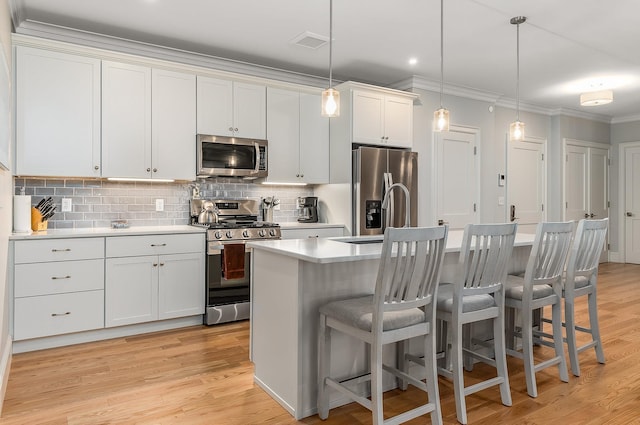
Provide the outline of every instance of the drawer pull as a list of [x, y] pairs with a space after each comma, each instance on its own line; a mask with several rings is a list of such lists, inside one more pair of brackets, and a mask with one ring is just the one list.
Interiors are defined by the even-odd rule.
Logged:
[[51, 316], [54, 317], [62, 316], [66, 316], [71, 314], [71, 312], [67, 312], [63, 313], [52, 313]]
[[163, 247], [167, 245], [166, 243], [161, 243], [163, 244], [151, 244], [151, 247]]
[[153, 267], [157, 267], [158, 265], [158, 263], [154, 263], [153, 266]]
[[69, 275], [65, 276], [60, 276], [62, 277], [54, 276], [50, 278], [53, 280], [69, 279], [72, 277]]
[[160, 266], [164, 266], [166, 264], [164, 263], [160, 263]]
[[68, 248], [64, 248], [66, 249], [53, 249], [50, 251], [55, 252], [69, 252], [72, 250]]

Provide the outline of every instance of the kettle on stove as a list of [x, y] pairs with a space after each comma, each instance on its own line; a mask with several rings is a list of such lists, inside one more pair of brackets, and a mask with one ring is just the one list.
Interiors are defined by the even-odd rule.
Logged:
[[202, 210], [198, 216], [198, 224], [207, 224], [218, 223], [218, 214], [219, 212], [217, 208], [213, 203], [209, 201], [205, 201], [202, 206]]

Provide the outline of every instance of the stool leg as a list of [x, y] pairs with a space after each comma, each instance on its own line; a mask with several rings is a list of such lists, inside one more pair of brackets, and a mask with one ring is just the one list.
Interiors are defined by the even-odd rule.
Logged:
[[564, 382], [569, 382], [568, 374], [565, 356], [564, 355], [563, 343], [562, 328], [562, 317], [560, 299], [552, 306], [552, 313], [553, 317], [552, 319], [554, 343], [555, 352], [560, 361], [558, 365], [561, 380]]
[[595, 346], [596, 356], [599, 363], [604, 364], [605, 362], [605, 358], [600, 335], [598, 316], [597, 308], [597, 304], [596, 289], [594, 288], [593, 292], [588, 295], [588, 302], [589, 314], [590, 326], [593, 340], [597, 342]]
[[503, 381], [500, 385], [501, 399], [504, 406], [512, 406], [512, 400], [511, 396], [506, 357], [505, 331], [504, 318], [504, 309], [501, 309], [502, 313], [493, 319], [494, 343], [494, 354], [497, 372], [497, 376], [501, 377]]
[[574, 376], [580, 376], [580, 371], [578, 355], [576, 338], [575, 323], [574, 300], [565, 299], [565, 319], [567, 343], [571, 369]]
[[329, 376], [330, 368], [331, 338], [330, 332], [332, 330], [326, 326], [326, 316], [321, 313], [320, 318], [318, 345], [318, 395], [317, 404], [318, 416], [323, 420], [327, 419], [329, 411], [329, 389], [325, 382], [325, 378]]
[[384, 421], [383, 410], [382, 372], [382, 345], [377, 342], [374, 336], [374, 340], [370, 346], [371, 358], [371, 405], [373, 416], [373, 425], [383, 425]]
[[461, 324], [460, 326], [455, 318], [451, 324], [452, 332], [452, 343], [451, 354], [453, 362], [453, 379], [456, 407], [457, 419], [462, 424], [467, 424], [466, 405], [464, 390], [463, 362], [462, 345], [462, 333]]
[[535, 374], [533, 354], [532, 320], [532, 310], [524, 308], [521, 310], [522, 314], [522, 347], [524, 367], [528, 395], [532, 397], [537, 397], [537, 388]]
[[436, 361], [436, 346], [435, 329], [432, 329], [431, 333], [425, 336], [425, 357], [424, 355], [426, 374], [426, 383], [428, 395], [428, 402], [434, 404], [434, 409], [431, 413], [431, 423], [435, 425], [442, 425], [442, 418], [438, 384], [438, 375]]

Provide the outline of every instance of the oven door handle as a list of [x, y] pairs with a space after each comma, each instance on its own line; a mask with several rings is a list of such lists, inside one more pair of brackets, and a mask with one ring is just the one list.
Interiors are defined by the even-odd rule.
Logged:
[[[222, 255], [222, 252], [224, 248], [224, 244], [208, 244], [207, 251], [207, 255]], [[245, 246], [245, 253], [250, 253], [252, 252], [252, 248], [246, 246], [246, 243]]]

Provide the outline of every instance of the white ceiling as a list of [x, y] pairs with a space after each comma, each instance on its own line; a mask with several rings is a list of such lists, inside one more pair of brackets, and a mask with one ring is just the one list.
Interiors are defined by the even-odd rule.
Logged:
[[[516, 26], [509, 23], [511, 17], [525, 15], [528, 21], [520, 26], [520, 102], [552, 109], [567, 109], [614, 118], [614, 122], [640, 117], [640, 2], [634, 0], [446, 0], [444, 7], [444, 73], [446, 85], [462, 86], [493, 93], [508, 101], [516, 97]], [[11, 0], [17, 33], [27, 20], [62, 26], [318, 76], [328, 77], [328, 44], [314, 50], [290, 44], [291, 40], [306, 31], [329, 38], [329, 0]], [[386, 86], [415, 75], [438, 82], [440, 77], [440, 0], [335, 0], [333, 7], [333, 79], [361, 81]], [[614, 91], [614, 102], [604, 106], [584, 107], [579, 106], [579, 95], [598, 79]], [[416, 66], [407, 64], [410, 56], [419, 59]]]

